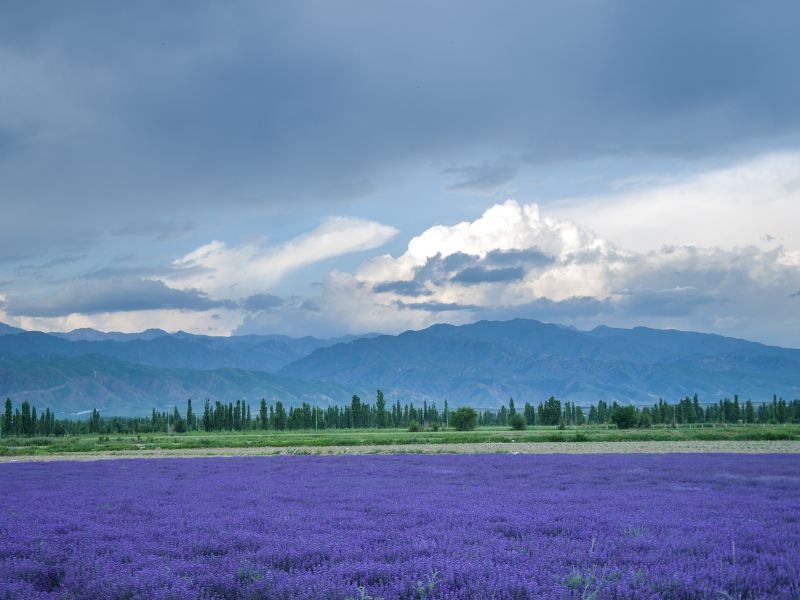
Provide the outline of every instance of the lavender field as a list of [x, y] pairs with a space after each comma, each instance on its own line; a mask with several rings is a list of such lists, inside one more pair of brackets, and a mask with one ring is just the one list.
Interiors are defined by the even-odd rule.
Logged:
[[590, 455], [368, 456], [128, 460], [88, 463], [0, 464], [0, 598], [732, 598], [800, 598], [800, 459], [787, 455], [682, 455]]

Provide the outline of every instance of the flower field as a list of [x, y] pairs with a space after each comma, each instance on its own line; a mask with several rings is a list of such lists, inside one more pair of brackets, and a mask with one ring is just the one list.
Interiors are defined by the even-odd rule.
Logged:
[[800, 598], [800, 459], [790, 455], [617, 455], [342, 456], [330, 457], [214, 458], [0, 464], [0, 598], [483, 598]]

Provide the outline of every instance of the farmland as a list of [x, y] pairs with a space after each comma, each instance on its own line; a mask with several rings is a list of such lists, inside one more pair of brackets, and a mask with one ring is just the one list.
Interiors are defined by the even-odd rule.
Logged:
[[796, 598], [800, 592], [800, 464], [794, 456], [778, 455], [598, 455], [362, 456], [128, 460], [87, 463], [7, 464], [0, 466], [0, 596], [11, 598], [388, 598], [730, 598]]

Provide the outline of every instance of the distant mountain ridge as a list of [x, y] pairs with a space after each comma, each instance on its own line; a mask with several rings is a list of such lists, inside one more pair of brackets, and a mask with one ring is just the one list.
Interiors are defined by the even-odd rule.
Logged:
[[757, 400], [768, 400], [774, 392], [791, 398], [800, 397], [800, 350], [781, 348], [710, 334], [644, 328], [622, 329], [599, 327], [588, 332], [526, 319], [499, 322], [485, 321], [463, 326], [438, 325], [419, 331], [409, 331], [396, 336], [381, 336], [319, 349], [285, 367], [279, 372], [294, 377], [347, 383], [354, 382], [400, 393], [427, 394], [434, 398], [448, 398], [453, 405], [497, 406], [512, 396], [518, 401], [538, 402], [552, 394], [564, 399], [586, 403], [601, 399], [644, 404], [662, 397], [670, 400], [697, 392], [706, 402], [737, 394]]
[[325, 340], [311, 337], [295, 338], [277, 335], [217, 336], [203, 336], [179, 332], [172, 334], [154, 328], [138, 334], [102, 333], [88, 328], [67, 333], [48, 333], [21, 331], [8, 335], [0, 335], [0, 358], [50, 359], [57, 357], [74, 357], [92, 354], [107, 356], [135, 363], [167, 368], [216, 369], [228, 367], [269, 372], [273, 372], [321, 347], [354, 340], [357, 336], [347, 336]]
[[145, 416], [153, 409], [166, 410], [177, 404], [183, 413], [187, 398], [192, 398], [197, 412], [201, 412], [205, 400], [229, 402], [241, 399], [255, 407], [263, 397], [273, 403], [279, 399], [287, 406], [297, 406], [304, 402], [322, 406], [349, 403], [352, 393], [365, 395], [371, 393], [360, 386], [332, 384], [314, 381], [304, 381], [268, 373], [231, 368], [210, 370], [168, 369], [130, 363], [105, 356], [86, 355], [77, 357], [63, 357], [42, 360], [0, 359], [1, 395], [13, 398], [15, 402], [29, 401], [40, 407], [50, 407], [59, 417], [81, 414], [96, 408], [107, 416]]
[[304, 402], [346, 402], [354, 392], [371, 399], [380, 387], [392, 401], [397, 399], [494, 408], [514, 397], [516, 401], [537, 403], [551, 395], [583, 404], [602, 400], [641, 404], [698, 393], [704, 403], [735, 395], [757, 401], [770, 400], [774, 392], [788, 399], [800, 398], [800, 351], [710, 334], [644, 328], [623, 329], [601, 326], [589, 331], [524, 319], [508, 321], [482, 321], [465, 326], [439, 325], [395, 335], [346, 336], [327, 340], [270, 335], [215, 337], [153, 329], [133, 334], [99, 332], [88, 329], [56, 334], [29, 332], [0, 324], [0, 396], [34, 400], [62, 412], [103, 406], [106, 414], [146, 414], [151, 408], [185, 402], [185, 398], [256, 401], [263, 396], [290, 404]]

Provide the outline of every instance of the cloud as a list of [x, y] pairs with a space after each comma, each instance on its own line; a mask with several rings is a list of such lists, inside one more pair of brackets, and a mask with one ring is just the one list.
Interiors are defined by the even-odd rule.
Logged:
[[122, 277], [106, 280], [74, 280], [52, 294], [45, 296], [7, 296], [5, 310], [11, 316], [42, 317], [58, 317], [76, 313], [87, 314], [174, 309], [190, 311], [201, 311], [221, 307], [233, 308], [232, 303], [212, 300], [198, 290], [178, 290], [170, 288], [159, 281], [134, 277]]
[[156, 220], [143, 220], [142, 219], [129, 221], [113, 230], [114, 235], [123, 236], [143, 237], [158, 241], [164, 241], [179, 238], [183, 236], [195, 227], [188, 222], [178, 223], [174, 223], [160, 222]]
[[443, 258], [458, 254], [483, 257], [490, 253], [499, 253], [511, 251], [534, 251], [538, 255], [561, 257], [580, 252], [602, 249], [608, 244], [596, 238], [588, 231], [568, 221], [559, 221], [548, 217], [542, 218], [536, 204], [524, 205], [510, 200], [502, 204], [495, 205], [473, 222], [463, 222], [453, 226], [433, 226], [409, 242], [407, 251], [397, 259], [384, 255], [370, 260], [360, 267], [357, 274], [360, 279], [377, 282], [392, 279], [412, 279], [415, 270], [424, 265], [429, 259], [439, 255]]
[[492, 269], [487, 269], [483, 267], [470, 267], [461, 271], [450, 280], [456, 283], [471, 284], [507, 282], [521, 280], [524, 276], [526, 271], [521, 267], [512, 267]]
[[462, 191], [480, 194], [493, 191], [511, 182], [517, 174], [517, 167], [511, 165], [493, 164], [486, 164], [479, 166], [452, 167], [445, 169], [443, 173], [457, 175], [462, 180], [446, 188], [450, 191]]
[[139, 332], [149, 328], [157, 328], [172, 332], [181, 330], [198, 334], [219, 335], [229, 335], [243, 321], [240, 310], [216, 309], [201, 311], [177, 309], [162, 309], [85, 314], [77, 313], [55, 317], [34, 317], [26, 316], [14, 317], [10, 319], [16, 325], [27, 330], [46, 331], [67, 331], [88, 327], [103, 331], [114, 331], [130, 333]]
[[[0, 226], [0, 259], [68, 247], [78, 239], [90, 241], [152, 211], [167, 223], [223, 207], [241, 210], [320, 205], [365, 193], [383, 173], [411, 162], [469, 164], [471, 158], [510, 154], [535, 164], [603, 155], [699, 157], [725, 153], [732, 147], [797, 136], [800, 125], [800, 91], [791, 76], [800, 47], [794, 26], [800, 16], [797, 3], [668, 2], [656, 6], [634, 2], [599, 2], [577, 7], [561, 3], [516, 3], [498, 10], [495, 2], [477, 1], [454, 17], [450, 6], [425, 2], [332, 5], [312, 0], [285, 4], [201, 0], [179, 10], [151, 0], [120, 9], [98, 0], [38, 13], [21, 3], [4, 11], [0, 41], [0, 196], [8, 201]], [[491, 173], [462, 173], [464, 188], [485, 189], [510, 178], [509, 171]]]
[[346, 217], [331, 217], [311, 232], [299, 236], [277, 246], [271, 246], [258, 242], [252, 242], [237, 246], [228, 246], [225, 242], [213, 241], [172, 262], [175, 271], [162, 278], [170, 286], [182, 289], [200, 289], [212, 296], [223, 298], [242, 298], [262, 293], [293, 271], [318, 262], [350, 253], [373, 249], [382, 245], [397, 234], [397, 229], [372, 221]]
[[85, 259], [85, 254], [73, 256], [60, 256], [38, 264], [28, 264], [17, 267], [16, 272], [22, 275], [33, 276], [40, 276], [41, 272], [57, 268], [76, 263]]
[[[490, 208], [475, 221], [432, 227], [410, 240], [406, 252], [396, 257], [384, 255], [366, 261], [355, 273], [332, 272], [325, 281], [311, 311], [295, 305], [287, 322], [292, 327], [321, 327], [332, 333], [375, 330], [395, 332], [407, 328], [426, 326], [438, 322], [462, 323], [484, 318], [511, 318], [521, 316], [592, 326], [606, 323], [622, 326], [641, 325], [719, 332], [788, 343], [800, 333], [800, 319], [790, 297], [800, 280], [800, 253], [783, 248], [668, 246], [646, 252], [623, 250], [574, 223], [542, 215], [537, 206], [508, 201]], [[279, 325], [283, 313], [262, 319], [246, 318], [241, 330], [250, 332]]]
[[463, 305], [456, 303], [427, 302], [417, 303], [410, 303], [398, 302], [398, 306], [405, 308], [435, 313], [470, 310], [474, 310], [478, 307], [467, 305]]
[[281, 306], [284, 304], [284, 300], [277, 296], [269, 294], [256, 294], [243, 299], [240, 303], [240, 305], [244, 310], [252, 312], [273, 309]]
[[734, 245], [783, 246], [793, 250], [800, 250], [800, 241], [795, 224], [800, 213], [800, 151], [765, 154], [724, 167], [713, 168], [699, 173], [674, 178], [668, 183], [656, 183], [609, 194], [567, 199], [548, 205], [548, 211], [562, 219], [575, 220], [618, 245], [632, 250], [647, 251], [665, 245], [692, 245], [727, 247]]

